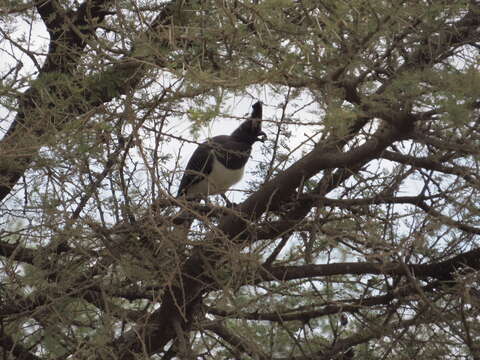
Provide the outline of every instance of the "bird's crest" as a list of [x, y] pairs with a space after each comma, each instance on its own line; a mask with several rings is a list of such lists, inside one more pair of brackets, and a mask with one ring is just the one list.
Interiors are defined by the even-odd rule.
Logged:
[[258, 100], [252, 107], [253, 109], [250, 118], [241, 124], [231, 135], [233, 137], [240, 141], [252, 144], [257, 141], [264, 142], [266, 138], [266, 134], [262, 130], [262, 102]]

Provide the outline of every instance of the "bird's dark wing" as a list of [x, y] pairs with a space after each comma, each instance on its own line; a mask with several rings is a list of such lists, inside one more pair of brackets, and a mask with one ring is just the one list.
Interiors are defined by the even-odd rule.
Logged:
[[251, 145], [247, 143], [241, 142], [235, 139], [230, 136], [226, 136], [222, 135], [213, 138], [211, 144], [212, 149], [215, 151], [216, 158], [226, 167], [230, 169], [239, 169], [245, 166], [249, 158], [251, 150]]
[[180, 184], [177, 196], [181, 196], [187, 193], [189, 187], [199, 182], [206, 177], [201, 175], [203, 174], [207, 175], [212, 171], [213, 159], [213, 154], [212, 149], [210, 145], [210, 140], [204, 143], [199, 145], [192, 155], [187, 165], [183, 176]]

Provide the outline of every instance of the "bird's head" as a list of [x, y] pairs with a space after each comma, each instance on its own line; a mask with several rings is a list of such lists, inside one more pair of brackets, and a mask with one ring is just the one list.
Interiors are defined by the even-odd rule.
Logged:
[[247, 143], [252, 144], [258, 141], [263, 142], [265, 141], [267, 137], [266, 133], [262, 131], [262, 102], [258, 101], [251, 107], [253, 108], [252, 113], [249, 119], [244, 122], [230, 135], [240, 141]]

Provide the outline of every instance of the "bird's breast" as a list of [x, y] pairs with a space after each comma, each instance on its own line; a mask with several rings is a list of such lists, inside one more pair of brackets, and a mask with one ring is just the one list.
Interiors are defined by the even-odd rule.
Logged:
[[219, 194], [226, 192], [231, 186], [240, 181], [243, 176], [244, 171], [244, 167], [237, 169], [230, 169], [226, 167], [214, 156], [211, 172], [203, 177], [203, 179], [191, 186], [188, 191], [188, 196], [194, 196], [198, 195], [205, 196]]
[[212, 171], [209, 177], [210, 179], [211, 185], [215, 187], [215, 193], [219, 193], [224, 192], [230, 188], [233, 185], [240, 181], [243, 176], [244, 172], [244, 168], [243, 166], [237, 169], [230, 169], [226, 167], [215, 157], [213, 162]]

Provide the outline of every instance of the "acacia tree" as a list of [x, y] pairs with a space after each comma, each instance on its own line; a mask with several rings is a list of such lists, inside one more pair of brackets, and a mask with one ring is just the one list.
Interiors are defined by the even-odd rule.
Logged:
[[[2, 127], [0, 167], [1, 228], [0, 343], [4, 358], [36, 359], [95, 358], [135, 359], [142, 358], [364, 359], [369, 358], [480, 358], [480, 344], [478, 271], [480, 267], [479, 224], [480, 83], [479, 79], [480, 5], [477, 1], [408, 1], [356, 0], [351, 2], [298, 0], [134, 2], [40, 0], [32, 2], [10, 1], [2, 10]], [[199, 130], [214, 122], [234, 127], [254, 98], [266, 102], [264, 127], [270, 139], [254, 156], [254, 163], [232, 209], [213, 197], [209, 203], [192, 203], [173, 197], [185, 158], [183, 142], [200, 140]], [[194, 223], [177, 215], [188, 212]], [[237, 98], [248, 104], [239, 111]], [[49, 39], [37, 29], [43, 25]]]

